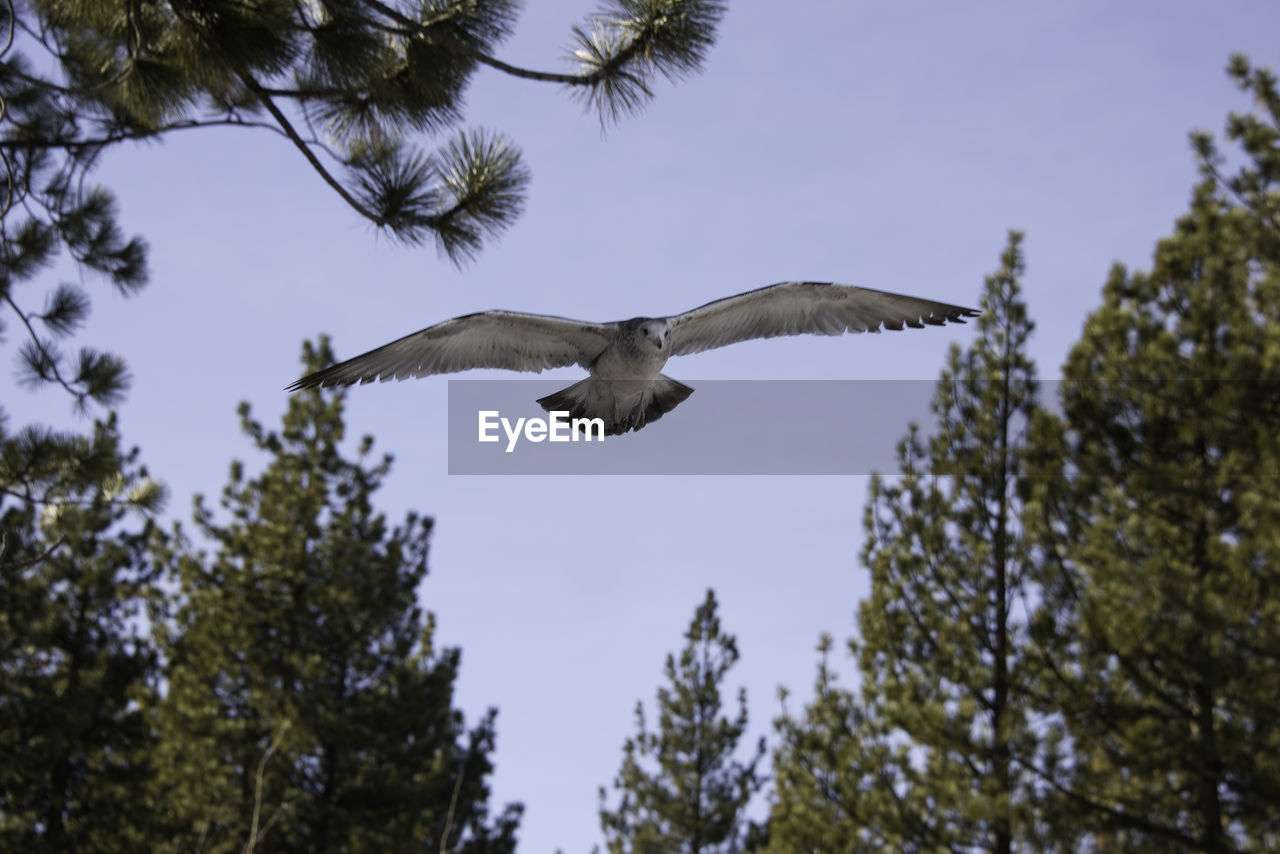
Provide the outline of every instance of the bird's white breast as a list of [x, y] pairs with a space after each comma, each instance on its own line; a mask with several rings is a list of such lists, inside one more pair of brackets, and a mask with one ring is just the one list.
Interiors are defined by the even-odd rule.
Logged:
[[658, 375], [668, 359], [670, 351], [668, 326], [665, 320], [638, 320], [625, 323], [614, 343], [598, 357], [591, 371], [593, 378], [609, 380], [633, 380], [642, 381], [641, 388]]
[[650, 381], [658, 375], [667, 361], [667, 355], [657, 349], [643, 348], [640, 352], [628, 351], [620, 347], [614, 347], [604, 351], [596, 362], [591, 373], [594, 378], [614, 380], [637, 380]]

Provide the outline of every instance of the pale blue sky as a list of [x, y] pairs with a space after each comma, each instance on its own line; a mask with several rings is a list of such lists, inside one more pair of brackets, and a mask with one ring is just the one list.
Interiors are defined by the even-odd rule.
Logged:
[[[343, 358], [451, 316], [498, 307], [601, 320], [674, 313], [722, 296], [786, 279], [832, 280], [974, 305], [1012, 227], [1027, 231], [1025, 293], [1038, 329], [1031, 346], [1044, 378], [1054, 377], [1114, 261], [1146, 267], [1154, 245], [1185, 207], [1195, 175], [1186, 134], [1194, 128], [1221, 129], [1227, 111], [1247, 104], [1222, 72], [1232, 50], [1274, 67], [1280, 5], [1271, 2], [873, 3], [809, 0], [787, 3], [733, 2], [704, 73], [674, 88], [662, 83], [656, 103], [606, 133], [559, 89], [481, 72], [470, 89], [468, 123], [506, 131], [522, 148], [533, 175], [525, 216], [461, 272], [425, 248], [403, 248], [376, 234], [321, 183], [289, 144], [270, 134], [214, 129], [111, 152], [96, 175], [119, 193], [125, 226], [151, 242], [152, 286], [129, 301], [92, 282], [94, 313], [80, 340], [123, 354], [136, 379], [120, 417], [124, 436], [173, 490], [169, 514], [188, 519], [192, 492], [219, 493], [231, 458], [248, 456], [234, 410], [246, 398], [259, 418], [275, 424], [287, 401], [282, 388], [297, 376], [300, 339], [328, 331]], [[637, 699], [651, 703], [663, 667], [708, 585], [717, 589], [725, 628], [737, 634], [743, 658], [726, 688], [748, 687], [753, 733], [771, 733], [779, 683], [793, 690], [793, 710], [811, 693], [819, 632], [848, 637], [868, 576], [858, 562], [866, 477], [447, 477], [445, 378], [354, 389], [346, 408], [350, 434], [373, 433], [397, 463], [379, 503], [393, 520], [412, 507], [438, 520], [423, 601], [439, 618], [439, 640], [464, 650], [458, 698], [472, 719], [490, 704], [500, 708], [493, 801], [523, 800], [522, 850], [582, 852], [599, 840], [595, 788], [613, 780]], [[970, 343], [973, 325], [883, 335], [761, 341], [672, 361], [666, 372], [692, 385], [707, 379], [934, 379], [950, 343]], [[532, 2], [500, 57], [511, 63], [559, 70], [569, 30], [592, 2]], [[9, 371], [0, 384], [12, 425], [39, 419], [71, 424], [64, 395], [16, 390]], [[679, 409], [651, 429], [679, 430]]]

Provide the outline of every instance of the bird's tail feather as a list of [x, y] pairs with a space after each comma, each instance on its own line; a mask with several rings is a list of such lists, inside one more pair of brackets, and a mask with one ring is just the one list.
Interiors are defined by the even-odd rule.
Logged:
[[[638, 430], [675, 408], [693, 393], [693, 389], [664, 375], [660, 374], [643, 389], [635, 389], [635, 381], [588, 378], [538, 400], [539, 405], [547, 411], [567, 411], [572, 419], [601, 419], [604, 423], [604, 435], [619, 435], [630, 430]], [[580, 425], [580, 429], [587, 431], [586, 425]]]
[[549, 412], [558, 411], [566, 411], [574, 418], [581, 418], [592, 417], [587, 414], [592, 388], [593, 379], [587, 378], [552, 394], [539, 398], [536, 402], [545, 410]]
[[644, 423], [655, 421], [684, 401], [693, 393], [694, 389], [664, 375], [660, 374], [655, 379], [652, 386], [652, 397], [644, 411]]

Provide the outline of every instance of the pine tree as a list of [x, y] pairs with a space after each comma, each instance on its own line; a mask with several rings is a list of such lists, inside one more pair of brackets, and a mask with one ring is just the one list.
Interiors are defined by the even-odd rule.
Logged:
[[[168, 693], [156, 711], [162, 739], [158, 752], [160, 785], [151, 802], [166, 823], [169, 849], [204, 851], [447, 850], [473, 853], [513, 851], [520, 806], [510, 806], [492, 822], [486, 814], [495, 711], [469, 731], [451, 701], [460, 652], [433, 646], [433, 619], [415, 603], [425, 573], [431, 521], [412, 515], [393, 528], [371, 503], [391, 460], [369, 461], [372, 439], [361, 440], [356, 460], [343, 457], [343, 395], [311, 391], [293, 395], [280, 432], [267, 431], [241, 406], [243, 429], [270, 459], [260, 476], [247, 479], [243, 464], [235, 462], [222, 498], [223, 521], [198, 498], [195, 522], [212, 551], [196, 551], [178, 531], [169, 554], [177, 572], [181, 604], [166, 644]], [[304, 351], [308, 371], [329, 363], [332, 352], [326, 344]]]
[[858, 698], [835, 687], [823, 652], [816, 697], [802, 721], [780, 720], [782, 743], [776, 763], [778, 786], [772, 817], [773, 850], [982, 850], [1004, 852], [1049, 844], [1039, 838], [1035, 784], [1021, 766], [1040, 749], [1031, 727], [1025, 688], [1025, 615], [1036, 607], [1027, 590], [1028, 549], [1018, 523], [1018, 482], [1025, 472], [1024, 429], [1035, 411], [1037, 382], [1025, 347], [1033, 327], [1020, 296], [1021, 234], [1013, 232], [999, 271], [987, 279], [976, 341], [968, 350], [952, 349], [932, 400], [939, 430], [926, 440], [914, 425], [899, 447], [900, 479], [873, 478], [865, 518], [867, 538], [862, 557], [872, 574], [872, 593], [859, 610], [860, 641], [851, 644], [862, 670], [862, 692]]
[[1044, 417], [1035, 430], [1040, 470], [1027, 519], [1042, 549], [1040, 576], [1046, 603], [1032, 627], [1044, 656], [1044, 683], [1060, 713], [1056, 726], [1075, 747], [1076, 760], [1045, 773], [1073, 808], [1059, 818], [1090, 830], [1099, 844], [1131, 851], [1265, 851], [1280, 847], [1280, 666], [1280, 488], [1280, 217], [1280, 101], [1274, 76], [1234, 57], [1230, 72], [1254, 94], [1260, 114], [1232, 117], [1227, 134], [1243, 143], [1242, 167], [1231, 179], [1218, 175], [1223, 165], [1209, 136], [1196, 135], [1205, 177], [1172, 235], [1159, 242], [1149, 274], [1116, 267], [1064, 368], [1061, 420]]
[[824, 635], [819, 644], [820, 661], [813, 699], [798, 719], [785, 711], [786, 690], [781, 690], [785, 712], [774, 723], [780, 737], [773, 764], [774, 779], [767, 851], [788, 854], [795, 852], [870, 852], [919, 850], [900, 846], [903, 834], [897, 828], [904, 824], [923, 825], [918, 803], [897, 799], [895, 785], [902, 769], [910, 767], [910, 743], [902, 739], [891, 745], [883, 713], [866, 708], [860, 695], [837, 684], [837, 674], [829, 665], [832, 637]]
[[[155, 740], [142, 709], [154, 692], [159, 665], [143, 624], [155, 602], [157, 569], [147, 554], [151, 522], [125, 519], [129, 505], [156, 508], [163, 494], [136, 464], [136, 452], [120, 453], [114, 422], [97, 423], [94, 436], [75, 451], [101, 456], [103, 465], [123, 469], [107, 492], [99, 489], [96, 477], [81, 478], [73, 489], [64, 478], [54, 493], [31, 496], [0, 494], [0, 758], [0, 849], [17, 851], [138, 850], [149, 814], [135, 794], [151, 780], [150, 752]], [[46, 436], [30, 430], [6, 442], [0, 455], [0, 479], [13, 483], [13, 466], [32, 460], [51, 462]], [[46, 480], [33, 471], [28, 480], [40, 486]]]
[[600, 819], [610, 853], [669, 854], [676, 851], [691, 854], [741, 850], [744, 808], [763, 782], [755, 769], [766, 751], [763, 737], [750, 761], [742, 764], [733, 757], [747, 727], [746, 690], [739, 691], [739, 715], [732, 721], [723, 716], [720, 685], [738, 658], [736, 639], [721, 630], [714, 593], [709, 589], [685, 635], [687, 643], [678, 660], [669, 654], [664, 668], [669, 687], [660, 688], [657, 695], [659, 720], [657, 732], [648, 730], [642, 702], [635, 708], [639, 733], [624, 744], [624, 760], [613, 787], [622, 794], [616, 809], [607, 809], [605, 788], [600, 788]]

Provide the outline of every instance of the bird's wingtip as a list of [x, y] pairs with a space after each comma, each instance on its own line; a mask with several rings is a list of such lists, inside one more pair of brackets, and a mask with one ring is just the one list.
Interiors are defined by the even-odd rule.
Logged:
[[290, 393], [315, 388], [319, 388], [324, 386], [324, 381], [316, 374], [311, 374], [298, 379], [285, 387], [285, 391]]

